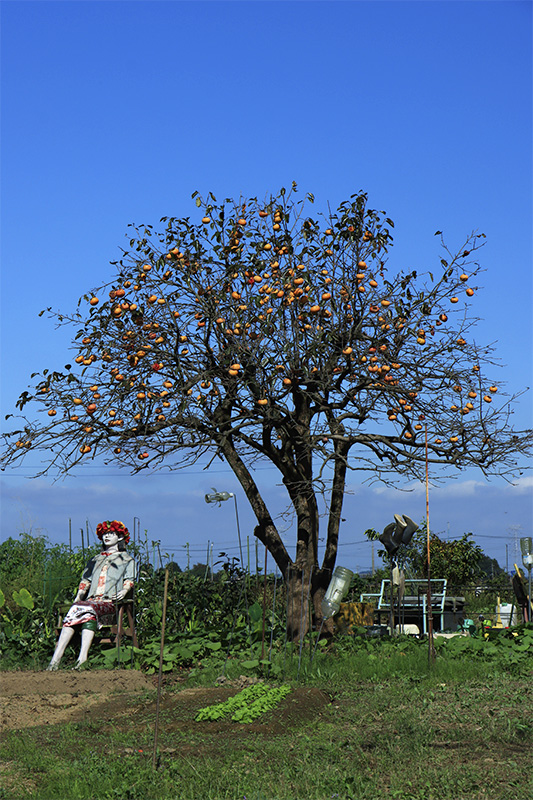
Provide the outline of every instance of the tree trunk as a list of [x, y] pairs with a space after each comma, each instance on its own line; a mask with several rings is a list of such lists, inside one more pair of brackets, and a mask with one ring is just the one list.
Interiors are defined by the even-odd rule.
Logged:
[[298, 641], [311, 632], [317, 632], [322, 628], [322, 635], [331, 635], [333, 628], [332, 620], [328, 620], [322, 625], [323, 617], [321, 603], [330, 580], [329, 571], [320, 569], [315, 564], [312, 569], [300, 569], [292, 562], [285, 573], [287, 628], [287, 637], [289, 641]]

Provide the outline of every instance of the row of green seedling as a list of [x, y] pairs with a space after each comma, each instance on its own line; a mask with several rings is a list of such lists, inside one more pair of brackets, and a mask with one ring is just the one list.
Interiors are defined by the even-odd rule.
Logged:
[[263, 683], [257, 683], [242, 690], [234, 696], [223, 702], [212, 705], [199, 710], [195, 718], [196, 721], [215, 721], [225, 719], [230, 719], [235, 722], [250, 723], [267, 712], [275, 708], [292, 689], [288, 686], [270, 687]]

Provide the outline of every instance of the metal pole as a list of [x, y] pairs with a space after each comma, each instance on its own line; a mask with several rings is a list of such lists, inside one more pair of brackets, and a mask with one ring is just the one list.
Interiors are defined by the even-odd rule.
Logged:
[[528, 601], [529, 603], [527, 610], [527, 616], [528, 622], [531, 622], [531, 613], [533, 610], [533, 600], [531, 597], [531, 566], [527, 572], [528, 577], [529, 591]]
[[208, 539], [207, 547], [206, 564], [206, 568], [204, 576], [204, 583], [207, 579], [207, 578], [209, 571], [209, 556], [210, 546], [210, 542]]
[[[241, 533], [239, 519], [237, 499], [236, 494], [233, 494], [234, 500], [235, 511], [237, 532], [238, 534], [239, 548], [242, 568], [244, 569], [244, 564]], [[244, 595], [248, 630], [250, 641], [250, 648], [253, 650], [252, 646], [250, 624], [248, 600], [247, 599], [247, 586], [248, 574], [245, 574], [244, 577]], [[249, 556], [248, 558], [248, 572], [249, 574]], [[249, 543], [248, 545], [248, 557], [249, 555]]]
[[134, 516], [133, 521], [133, 544], [135, 547], [136, 541], [136, 534], [137, 522], [140, 527], [140, 520], [138, 517]]
[[244, 570], [244, 562], [242, 546], [241, 535], [239, 520], [237, 500], [236, 494], [234, 494], [234, 503], [235, 507], [236, 523], [238, 535], [240, 555], [241, 559], [241, 565]]
[[162, 621], [159, 668], [157, 690], [156, 713], [155, 721], [154, 742], [152, 764], [154, 770], [157, 765], [157, 748], [159, 721], [160, 703], [162, 675], [162, 671], [164, 647], [165, 630], [168, 589], [168, 584], [169, 572], [168, 567], [165, 570]]

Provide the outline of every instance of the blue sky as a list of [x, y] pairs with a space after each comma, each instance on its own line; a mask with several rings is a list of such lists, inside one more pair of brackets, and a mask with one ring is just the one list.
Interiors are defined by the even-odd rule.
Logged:
[[[264, 195], [296, 180], [302, 192], [313, 191], [319, 204], [337, 204], [362, 188], [395, 222], [395, 243], [388, 268], [432, 269], [440, 256], [435, 230], [442, 230], [451, 248], [459, 248], [472, 230], [484, 231], [488, 240], [481, 254], [483, 290], [476, 293], [479, 341], [497, 342], [497, 356], [505, 366], [494, 375], [511, 393], [532, 385], [531, 156], [531, 6], [530, 2], [67, 2], [2, 2], [2, 6], [2, 415], [11, 412], [31, 373], [46, 367], [61, 368], [68, 360], [68, 337], [38, 312], [48, 305], [64, 311], [74, 308], [79, 296], [110, 277], [130, 222], [157, 224], [161, 216], [193, 214], [192, 191], [225, 196]], [[53, 541], [67, 541], [69, 517], [74, 531], [106, 518], [141, 519], [141, 529], [181, 559], [187, 541], [194, 561], [204, 561], [208, 541], [216, 552], [237, 547], [234, 508], [206, 506], [202, 495], [212, 487], [238, 492], [242, 538], [252, 533], [253, 520], [230, 470], [130, 477], [89, 465], [63, 481], [24, 479], [31, 469], [1, 474], [3, 538], [24, 529], [45, 532]], [[524, 477], [514, 486], [469, 472], [431, 492], [431, 528], [448, 537], [472, 530], [488, 554], [513, 563], [515, 536], [532, 534], [532, 482]], [[366, 527], [384, 528], [396, 510], [421, 520], [426, 501], [419, 485], [408, 495], [379, 486], [352, 485], [347, 497], [338, 563], [362, 569], [370, 564], [370, 546], [362, 538]], [[275, 472], [265, 468], [259, 478], [275, 511], [284, 508]], [[532, 427], [530, 392], [519, 401], [513, 422], [517, 428]]]

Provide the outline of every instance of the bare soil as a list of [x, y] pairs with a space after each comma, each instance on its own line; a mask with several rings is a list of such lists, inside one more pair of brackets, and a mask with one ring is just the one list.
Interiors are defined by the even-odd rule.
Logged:
[[[26, 671], [1, 673], [0, 732], [23, 729], [36, 726], [50, 726], [84, 720], [98, 720], [99, 725], [113, 724], [117, 719], [127, 715], [129, 728], [142, 730], [150, 716], [155, 715], [157, 676], [149, 676], [133, 670], [89, 671], [80, 672], [61, 670], [57, 672], [38, 672]], [[226, 699], [234, 694], [248, 682], [246, 678], [230, 682], [211, 688], [180, 688], [180, 678], [164, 676], [163, 680], [160, 710], [163, 726], [168, 730], [185, 730], [192, 725], [197, 732], [202, 725], [208, 725], [211, 732], [216, 728], [224, 729], [229, 726], [235, 733], [236, 727], [251, 732], [259, 725], [262, 732], [281, 733], [290, 725], [315, 717], [332, 700], [324, 691], [311, 688], [300, 688], [291, 693], [269, 717], [268, 725], [257, 723], [240, 726], [222, 721], [218, 723], [194, 723], [194, 716], [197, 709]]]
[[151, 679], [139, 672], [123, 670], [110, 671], [78, 672], [73, 671], [43, 672], [24, 671], [18, 672], [3, 672], [0, 676], [1, 697], [0, 702], [0, 730], [19, 729], [42, 725], [53, 725], [81, 719], [95, 706], [104, 703], [109, 703], [111, 709], [118, 697], [131, 696], [154, 688]]

